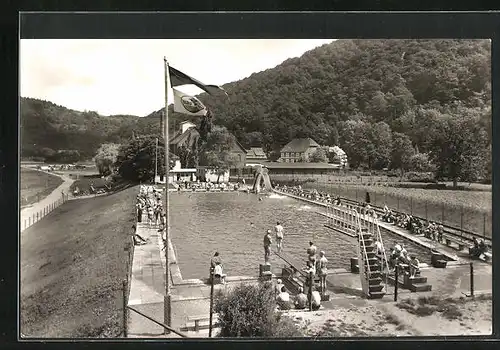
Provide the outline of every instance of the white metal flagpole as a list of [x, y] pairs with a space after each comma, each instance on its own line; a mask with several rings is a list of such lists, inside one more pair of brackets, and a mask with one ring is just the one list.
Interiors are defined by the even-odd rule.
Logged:
[[[165, 56], [164, 58], [165, 78], [165, 116], [163, 125], [164, 129], [165, 164], [165, 215], [166, 219], [165, 224], [166, 237], [165, 254], [166, 261], [165, 272], [165, 287], [164, 310], [164, 321], [167, 326], [171, 326], [171, 302], [170, 279], [170, 272], [169, 249], [170, 244], [169, 225], [169, 151], [168, 112], [168, 104], [169, 72], [168, 63]], [[165, 334], [170, 332], [166, 329], [165, 329]]]

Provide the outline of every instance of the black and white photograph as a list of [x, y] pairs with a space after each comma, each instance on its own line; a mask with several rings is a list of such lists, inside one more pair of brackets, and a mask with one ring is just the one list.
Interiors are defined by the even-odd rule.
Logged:
[[20, 181], [19, 186], [19, 339], [74, 339], [287, 338], [416, 337], [492, 335], [492, 141], [491, 40], [487, 39], [20, 39], [19, 44]]

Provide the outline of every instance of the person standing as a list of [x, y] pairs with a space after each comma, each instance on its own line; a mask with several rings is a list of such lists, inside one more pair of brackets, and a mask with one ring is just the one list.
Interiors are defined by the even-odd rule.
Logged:
[[320, 278], [320, 283], [321, 293], [324, 295], [326, 291], [326, 287], [327, 267], [328, 260], [325, 256], [325, 252], [323, 251], [322, 251], [320, 253], [320, 257], [318, 267], [318, 275]]
[[265, 257], [264, 255], [265, 260], [265, 264], [269, 264], [269, 259], [271, 252], [272, 237], [271, 236], [271, 230], [267, 230], [267, 231], [264, 237], [264, 249]]
[[282, 249], [282, 241], [284, 236], [283, 233], [283, 227], [278, 220], [276, 227], [275, 225], [275, 229], [277, 245], [277, 252], [280, 253]]
[[142, 203], [139, 201], [138, 200], [136, 204], [137, 214], [137, 222], [140, 223], [142, 222], [143, 210]]
[[316, 259], [317, 249], [313, 242], [311, 241], [309, 242], [310, 246], [307, 248], [308, 260], [314, 264], [316, 263]]

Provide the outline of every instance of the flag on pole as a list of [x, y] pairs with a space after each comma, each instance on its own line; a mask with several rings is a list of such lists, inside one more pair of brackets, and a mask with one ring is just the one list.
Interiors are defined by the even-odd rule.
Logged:
[[226, 92], [223, 88], [216, 85], [207, 85], [170, 66], [169, 67], [169, 73], [171, 85], [172, 87], [191, 84], [196, 86], [205, 91], [209, 94], [213, 95], [219, 93], [223, 93], [227, 96]]
[[174, 97], [174, 112], [176, 112], [194, 116], [205, 116], [207, 112], [207, 109], [201, 101], [197, 98], [193, 96], [186, 94], [175, 88], [172, 88]]

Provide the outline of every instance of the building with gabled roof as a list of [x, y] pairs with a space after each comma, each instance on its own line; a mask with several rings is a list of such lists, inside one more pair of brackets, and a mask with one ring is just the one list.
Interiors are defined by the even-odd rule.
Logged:
[[247, 150], [246, 157], [246, 165], [253, 165], [260, 164], [267, 161], [267, 157], [264, 151], [261, 147], [249, 147], [251, 148]]
[[307, 161], [310, 155], [316, 151], [320, 146], [317, 142], [310, 138], [296, 138], [291, 141], [283, 147], [281, 151], [281, 155], [278, 161], [280, 162], [291, 163], [302, 162]]

